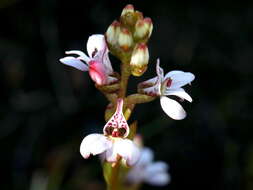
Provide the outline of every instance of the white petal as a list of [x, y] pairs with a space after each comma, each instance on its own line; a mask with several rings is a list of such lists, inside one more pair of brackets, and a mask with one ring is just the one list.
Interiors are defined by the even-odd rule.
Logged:
[[171, 86], [168, 88], [172, 89], [176, 89], [181, 87], [191, 82], [195, 79], [195, 77], [192, 73], [188, 72], [178, 71], [172, 71], [168, 73], [165, 76], [165, 81], [167, 78], [171, 78], [172, 80]]
[[128, 139], [121, 139], [115, 142], [114, 143], [114, 147], [117, 153], [118, 154], [126, 161], [127, 165], [131, 166], [135, 164], [139, 159], [140, 155], [140, 151], [138, 147], [132, 141]]
[[167, 88], [164, 93], [164, 95], [174, 95], [180, 97], [182, 99], [184, 99], [190, 102], [192, 102], [192, 99], [189, 94], [184, 91], [185, 90], [181, 88], [175, 89], [171, 89]]
[[135, 164], [127, 174], [126, 181], [127, 179], [128, 183], [134, 184], [138, 184], [142, 183], [145, 179], [146, 176], [145, 175], [144, 168], [138, 167], [136, 163], [136, 166]]
[[107, 79], [107, 83], [105, 84], [112, 84], [118, 81], [118, 79], [114, 77], [108, 76]]
[[149, 164], [153, 161], [154, 155], [153, 151], [149, 148], [143, 148], [141, 151], [141, 155], [139, 161], [138, 160], [137, 165], [144, 166], [148, 165]]
[[142, 82], [138, 84], [138, 88], [146, 88], [147, 86], [151, 86], [155, 84], [157, 82], [158, 78], [157, 76], [155, 77], [154, 77], [145, 81]]
[[105, 65], [108, 76], [109, 75], [113, 73], [113, 69], [109, 58], [108, 51], [107, 47], [106, 46], [105, 56], [104, 54], [103, 61], [104, 66]]
[[91, 35], [88, 40], [87, 43], [87, 50], [89, 57], [93, 57], [93, 52], [98, 51], [96, 52], [103, 51], [105, 49], [106, 45], [105, 38], [104, 40], [104, 35], [100, 34], [94, 34], [96, 35]]
[[105, 158], [107, 161], [108, 162], [116, 162], [117, 160], [117, 155], [118, 157], [117, 153], [118, 154], [116, 149], [115, 148], [115, 143], [116, 142], [112, 143], [112, 147], [110, 147], [110, 148], [106, 150], [105, 154]]
[[161, 173], [155, 174], [151, 176], [148, 177], [150, 178], [145, 178], [145, 182], [151, 185], [158, 186], [162, 186], [166, 185], [170, 182], [171, 178], [169, 174], [164, 172], [165, 173]]
[[147, 88], [139, 89], [139, 92], [144, 93], [151, 96], [157, 96], [161, 95], [161, 93], [160, 88], [161, 90], [161, 84], [159, 83], [154, 84], [156, 85]]
[[155, 162], [151, 164], [149, 164], [145, 171], [148, 175], [153, 175], [157, 173], [164, 172], [166, 172], [168, 169], [168, 165], [164, 162], [160, 161], [156, 161], [158, 162]]
[[164, 96], [161, 96], [160, 100], [161, 106], [163, 110], [167, 115], [173, 119], [178, 120], [184, 119], [186, 117], [186, 113], [181, 105], [177, 102], [176, 101]]
[[99, 134], [91, 134], [87, 136], [83, 139], [83, 140], [80, 147], [80, 151], [81, 155], [85, 158], [87, 158], [91, 155], [89, 154], [96, 155], [102, 153], [108, 149], [112, 147], [112, 143], [108, 138], [103, 135]]
[[162, 68], [160, 66], [160, 61], [161, 60], [157, 59], [156, 69], [157, 75], [160, 80], [163, 80], [164, 76], [164, 72]]
[[170, 176], [167, 171], [168, 169], [168, 165], [164, 162], [163, 162], [159, 161], [161, 162], [156, 162], [152, 164], [148, 165], [149, 166], [145, 168], [145, 181], [150, 184], [153, 185], [160, 186], [168, 184], [170, 180]]
[[72, 57], [68, 56], [70, 57], [65, 57], [61, 59], [60, 58], [60, 62], [61, 62], [66, 65], [71, 66], [79, 70], [84, 71], [88, 71], [88, 66], [83, 63], [83, 62], [78, 59], [74, 57]]
[[74, 54], [79, 55], [78, 59], [85, 61], [87, 64], [90, 60], [90, 59], [86, 54], [81, 51], [77, 50], [70, 50], [72, 51], [67, 51], [64, 53], [69, 54]]

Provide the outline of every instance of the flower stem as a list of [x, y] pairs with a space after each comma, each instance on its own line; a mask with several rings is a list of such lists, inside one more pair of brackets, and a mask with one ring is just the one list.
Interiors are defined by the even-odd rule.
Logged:
[[111, 174], [109, 183], [107, 185], [107, 190], [120, 190], [120, 183], [119, 174], [120, 164], [120, 160], [119, 160], [112, 166], [111, 170]]
[[121, 76], [120, 87], [118, 96], [119, 98], [123, 98], [125, 97], [128, 83], [129, 76], [131, 75], [130, 70], [130, 68], [128, 62], [124, 61], [123, 61], [121, 65]]

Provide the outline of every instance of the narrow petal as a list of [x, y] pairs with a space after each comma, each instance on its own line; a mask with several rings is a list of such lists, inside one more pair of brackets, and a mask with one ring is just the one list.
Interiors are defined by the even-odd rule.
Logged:
[[160, 96], [161, 94], [160, 90], [161, 86], [160, 88], [160, 83], [158, 83], [153, 86], [147, 88], [139, 89], [138, 90], [139, 93], [143, 93], [148, 95], [151, 96]]
[[87, 51], [90, 58], [91, 56], [91, 58], [95, 56], [97, 52], [103, 51], [106, 47], [106, 43], [104, 37], [104, 35], [100, 34], [94, 34], [96, 35], [91, 35], [88, 40], [87, 43]]
[[163, 110], [167, 115], [173, 119], [178, 120], [184, 119], [186, 117], [186, 113], [181, 105], [177, 102], [176, 101], [169, 98], [165, 96], [161, 96], [160, 100], [161, 106]]
[[91, 155], [89, 154], [95, 155], [103, 153], [103, 152], [112, 147], [112, 143], [108, 138], [103, 135], [99, 134], [91, 134], [87, 136], [83, 139], [83, 140], [80, 147], [80, 151], [81, 155], [85, 158], [87, 158]]
[[158, 186], [162, 186], [166, 185], [170, 182], [171, 178], [169, 174], [165, 172], [161, 173], [158, 173], [154, 174], [151, 176], [145, 178], [145, 182], [151, 185]]
[[153, 86], [153, 84], [154, 86], [158, 79], [157, 75], [156, 77], [154, 77], [145, 81], [142, 82], [138, 84], [138, 89], [141, 89]]
[[145, 171], [146, 171], [148, 175], [153, 175], [157, 173], [164, 172], [166, 172], [168, 169], [168, 165], [164, 162], [160, 161], [156, 161], [158, 162], [155, 162], [151, 164], [149, 164]]
[[140, 155], [140, 151], [138, 147], [132, 141], [128, 139], [121, 139], [115, 142], [114, 143], [114, 148], [117, 153], [118, 154], [126, 161], [127, 165], [132, 166], [139, 160]]
[[191, 96], [187, 93], [186, 93], [184, 89], [180, 88], [176, 89], [171, 89], [167, 88], [164, 93], [163, 95], [172, 95], [180, 97], [182, 99], [184, 99], [190, 102], [192, 102], [192, 100]]
[[84, 71], [88, 71], [89, 69], [87, 65], [78, 59], [74, 57], [68, 56], [70, 57], [65, 57], [61, 59], [60, 58], [60, 62], [61, 62], [66, 65], [71, 66], [79, 70]]
[[172, 81], [169, 87], [171, 89], [176, 89], [181, 87], [192, 82], [195, 78], [195, 77], [192, 73], [188, 72], [178, 71], [172, 71], [168, 73], [165, 76], [165, 81], [168, 78], [172, 79]]
[[154, 155], [153, 151], [149, 148], [143, 148], [141, 151], [141, 153], [139, 161], [138, 160], [137, 165], [143, 166], [143, 167], [149, 164], [153, 161]]
[[157, 61], [156, 68], [157, 75], [160, 80], [163, 80], [164, 76], [164, 72], [162, 68], [160, 66], [160, 60], [158, 57]]
[[79, 55], [78, 59], [85, 61], [87, 64], [90, 60], [90, 59], [86, 54], [81, 51], [77, 50], [70, 50], [72, 51], [67, 51], [64, 53], [69, 54], [74, 54]]
[[112, 84], [117, 82], [119, 80], [115, 77], [108, 76], [107, 79], [106, 85], [107, 84]]
[[167, 171], [168, 169], [168, 165], [164, 162], [159, 161], [152, 164], [148, 165], [149, 166], [145, 168], [145, 181], [150, 184], [152, 185], [161, 186], [168, 184], [170, 181], [170, 176]]

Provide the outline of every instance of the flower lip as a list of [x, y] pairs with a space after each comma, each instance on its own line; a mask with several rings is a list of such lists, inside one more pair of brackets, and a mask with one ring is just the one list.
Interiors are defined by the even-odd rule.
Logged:
[[106, 124], [104, 127], [103, 132], [104, 130], [104, 135], [108, 136], [117, 137], [122, 137], [124, 138], [128, 136], [129, 132], [129, 127], [125, 118], [122, 111], [123, 107], [123, 98], [122, 100], [121, 98], [117, 100], [117, 106], [116, 111], [114, 114]]

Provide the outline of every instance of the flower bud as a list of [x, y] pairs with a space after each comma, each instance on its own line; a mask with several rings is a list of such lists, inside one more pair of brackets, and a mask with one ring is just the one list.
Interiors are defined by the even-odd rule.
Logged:
[[142, 19], [143, 19], [143, 13], [139, 11], [135, 11], [135, 16], [137, 20]]
[[146, 71], [148, 62], [149, 60], [149, 52], [147, 47], [145, 43], [140, 43], [136, 45], [133, 51], [130, 63], [131, 71], [132, 75], [136, 76], [140, 76]]
[[128, 51], [133, 44], [133, 41], [131, 32], [129, 32], [129, 30], [125, 28], [121, 28], [120, 32], [119, 33], [118, 39], [118, 43], [120, 47], [121, 48], [125, 51]]
[[111, 45], [116, 45], [118, 38], [118, 37], [120, 30], [120, 24], [119, 22], [115, 20], [108, 28], [105, 35], [106, 37], [107, 43], [109, 43]]
[[134, 12], [134, 6], [130, 4], [126, 5], [122, 11], [121, 16], [125, 16], [127, 14], [133, 14]]
[[124, 26], [134, 26], [136, 22], [136, 18], [134, 9], [133, 5], [130, 5], [130, 4], [126, 6], [123, 10], [121, 14], [120, 21]]
[[145, 19], [141, 19], [137, 21], [135, 25], [135, 29], [134, 38], [138, 40], [146, 38], [149, 38], [152, 32], [153, 28], [152, 20], [149, 18], [143, 18]]

